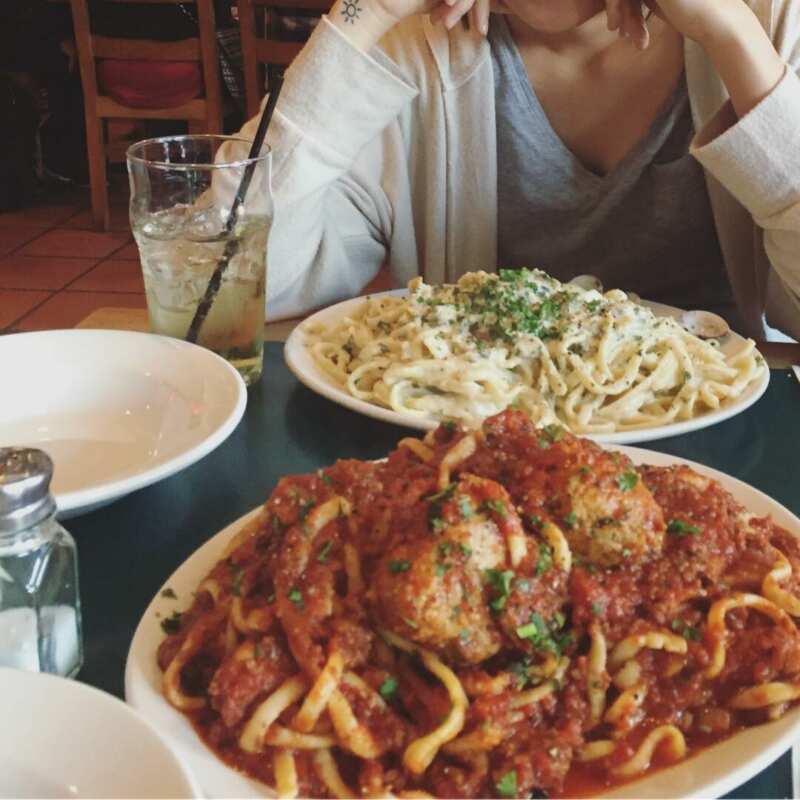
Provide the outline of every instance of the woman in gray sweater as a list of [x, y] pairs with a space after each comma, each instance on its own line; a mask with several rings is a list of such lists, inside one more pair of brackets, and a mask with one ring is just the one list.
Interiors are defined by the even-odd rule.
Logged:
[[269, 244], [269, 313], [284, 316], [355, 294], [387, 260], [399, 284], [420, 273], [430, 282], [450, 281], [468, 270], [536, 265], [564, 280], [581, 273], [598, 273], [606, 285], [635, 291], [644, 297], [687, 307], [707, 307], [723, 313], [743, 334], [767, 336], [766, 322], [800, 337], [800, 84], [795, 73], [800, 57], [798, 0], [662, 0], [646, 23], [637, 3], [621, 0], [493, 0], [491, 17], [487, 0], [338, 0], [291, 68], [268, 137], [273, 150], [277, 215]]

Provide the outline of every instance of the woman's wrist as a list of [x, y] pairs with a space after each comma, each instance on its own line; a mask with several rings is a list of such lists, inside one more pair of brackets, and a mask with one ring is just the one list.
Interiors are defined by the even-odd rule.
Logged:
[[741, 0], [720, 3], [724, 11], [696, 37], [697, 42], [702, 46], [727, 89], [735, 112], [739, 118], [744, 116], [771, 92], [783, 76], [786, 67], [752, 10]]
[[377, 3], [366, 0], [337, 0], [327, 15], [329, 20], [356, 47], [364, 52], [368, 51], [396, 24], [397, 20], [391, 16]]

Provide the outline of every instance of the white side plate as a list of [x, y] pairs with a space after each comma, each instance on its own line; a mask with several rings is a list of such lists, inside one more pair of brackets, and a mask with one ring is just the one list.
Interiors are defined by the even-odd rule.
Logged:
[[[166, 702], [161, 691], [161, 673], [156, 662], [156, 651], [164, 635], [160, 627], [160, 620], [188, 607], [196, 587], [217, 562], [229, 541], [261, 509], [256, 509], [230, 525], [207, 542], [173, 573], [162, 589], [168, 587], [176, 593], [177, 600], [157, 594], [148, 607], [136, 630], [127, 659], [125, 679], [126, 699], [167, 738], [190, 766], [207, 795], [212, 799], [273, 797], [269, 788], [227, 766], [207, 748], [185, 717]], [[794, 708], [777, 722], [749, 728], [683, 762], [607, 793], [607, 798], [678, 798], [719, 797], [748, 780], [789, 749], [800, 733], [800, 708]], [[662, 466], [685, 464], [718, 481], [747, 509], [759, 515], [771, 515], [775, 522], [796, 535], [800, 535], [800, 519], [763, 493], [732, 477], [694, 462], [638, 448], [620, 447], [635, 463]]]
[[0, 698], [4, 720], [0, 731], [0, 798], [198, 798], [203, 796], [189, 771], [179, 760], [162, 737], [126, 704], [110, 695], [76, 681], [43, 674], [0, 668]]
[[145, 333], [103, 330], [63, 330], [0, 336], [0, 386], [0, 446], [35, 446], [48, 452], [55, 464], [52, 488], [61, 517], [77, 515], [185, 469], [221, 444], [236, 427], [246, 407], [247, 394], [243, 381], [234, 368], [213, 352], [186, 342]]
[[[360, 297], [321, 310], [296, 327], [287, 339], [284, 351], [286, 363], [298, 379], [312, 391], [340, 405], [370, 417], [394, 424], [424, 430], [434, 429], [439, 423], [434, 419], [426, 419], [394, 411], [353, 397], [316, 364], [307, 346], [308, 338], [304, 330], [307, 324], [331, 325], [352, 313], [366, 298]], [[730, 404], [692, 419], [644, 429], [605, 434], [592, 434], [585, 437], [602, 443], [623, 444], [649, 441], [683, 434], [719, 423], [745, 410], [762, 396], [769, 384], [769, 370], [765, 370], [762, 379], [752, 384]], [[683, 312], [679, 309], [661, 304], [642, 301], [658, 316], [678, 316]], [[742, 346], [744, 339], [732, 331], [722, 343], [721, 352], [734, 352]], [[402, 296], [408, 292], [404, 288], [371, 296]]]

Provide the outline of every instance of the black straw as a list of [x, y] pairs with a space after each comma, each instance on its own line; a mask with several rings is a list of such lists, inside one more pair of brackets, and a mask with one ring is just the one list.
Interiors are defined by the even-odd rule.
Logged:
[[[278, 75], [275, 79], [248, 155], [251, 160], [246, 166], [227, 219], [224, 232], [226, 236], [231, 234], [236, 223], [240, 208], [245, 199], [257, 164], [255, 160], [261, 151], [269, 124], [273, 114], [283, 82], [283, 77]], [[228, 239], [223, 253], [210, 279], [202, 299], [198, 305], [186, 337], [189, 342], [196, 343], [201, 328], [209, 312], [220, 287], [224, 273], [238, 249], [239, 244], [237, 239]]]

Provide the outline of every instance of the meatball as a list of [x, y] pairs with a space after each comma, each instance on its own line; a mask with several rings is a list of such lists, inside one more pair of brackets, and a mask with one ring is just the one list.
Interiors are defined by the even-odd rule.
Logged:
[[577, 438], [558, 426], [536, 427], [519, 412], [507, 411], [486, 421], [483, 427], [484, 442], [464, 468], [499, 481], [509, 488], [514, 502], [522, 511], [526, 520], [541, 528], [542, 521], [550, 521], [563, 531], [573, 553], [598, 566], [647, 561], [661, 551], [665, 527], [662, 512], [639, 473], [627, 457], [619, 453], [607, 451], [590, 441]]
[[[490, 657], [500, 649], [501, 637], [493, 619], [486, 579], [487, 570], [506, 569], [508, 560], [507, 543], [502, 529], [503, 520], [494, 520], [494, 513], [486, 508], [483, 499], [487, 486], [466, 476], [459, 483], [429, 500], [429, 512], [424, 524], [393, 538], [394, 545], [376, 565], [376, 578], [371, 599], [372, 612], [378, 624], [460, 663], [476, 663]], [[503, 488], [493, 484], [496, 490], [511, 504]]]
[[621, 465], [610, 453], [595, 459], [592, 471], [575, 474], [568, 480], [566, 501], [571, 510], [559, 523], [573, 551], [598, 566], [610, 566], [630, 562], [644, 562], [661, 551], [665, 527], [662, 512], [636, 470], [629, 462]]
[[[434, 537], [428, 532], [394, 548], [379, 564], [375, 584], [374, 614], [381, 624], [402, 636], [445, 655], [450, 659], [465, 663], [477, 663], [492, 656], [500, 647], [500, 637], [494, 626], [485, 598], [481, 569], [468, 563], [472, 553], [481, 553], [481, 562], [489, 568], [502, 563], [505, 557], [503, 545], [496, 528], [484, 519], [445, 529], [440, 536]], [[473, 549], [468, 543], [476, 540], [479, 546]]]

